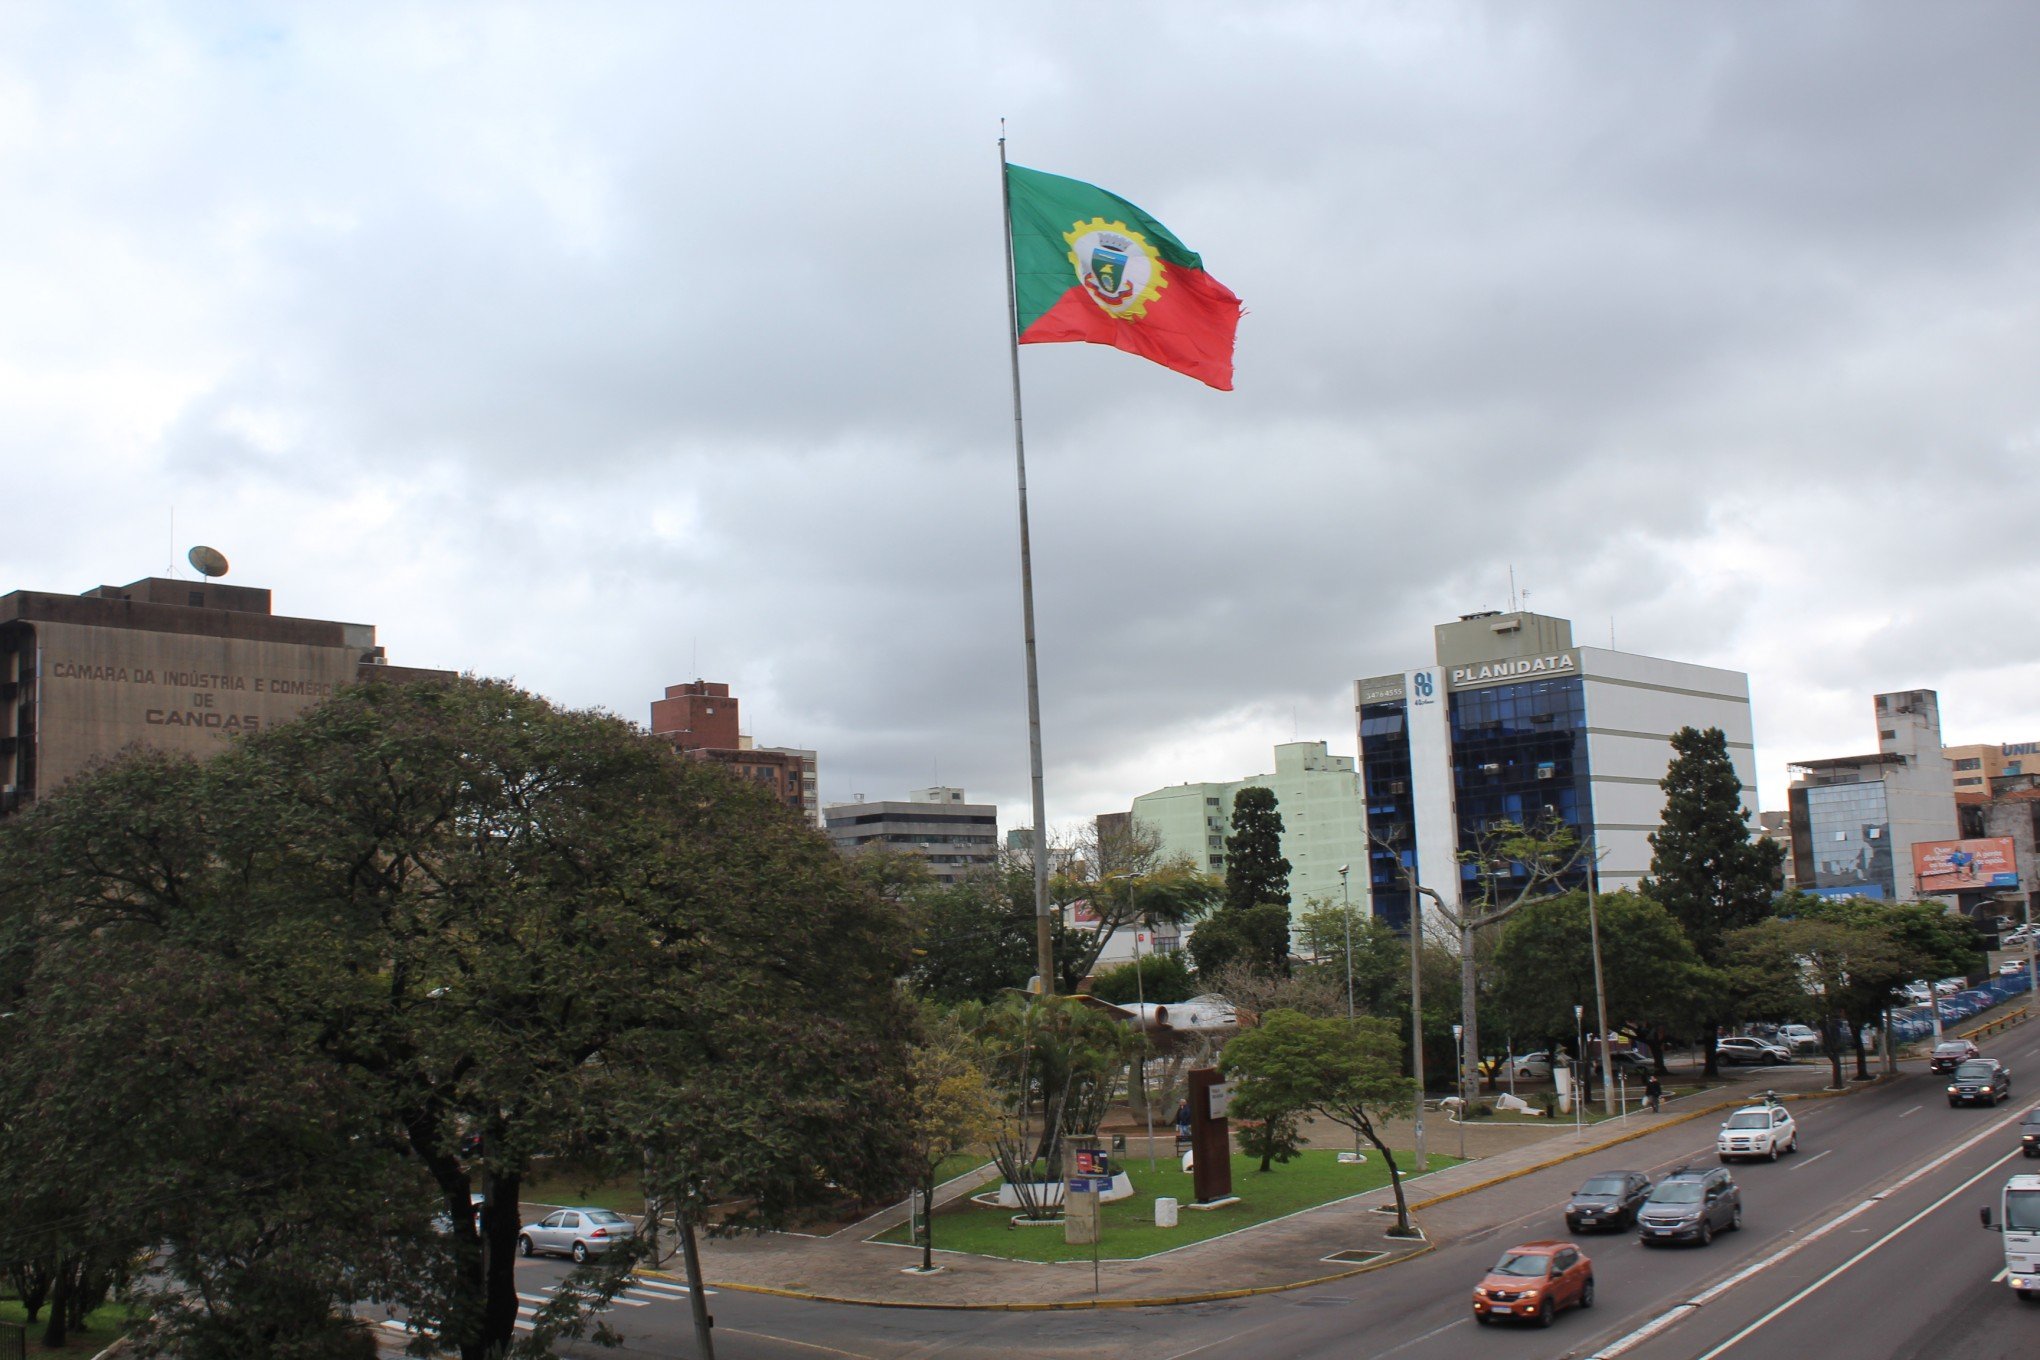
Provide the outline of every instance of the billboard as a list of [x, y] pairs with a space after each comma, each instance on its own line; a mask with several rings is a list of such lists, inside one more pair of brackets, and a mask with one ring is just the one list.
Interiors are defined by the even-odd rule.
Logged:
[[2013, 842], [2009, 837], [1915, 843], [1912, 848], [1914, 873], [1921, 893], [1944, 893], [2018, 887], [2019, 882]]

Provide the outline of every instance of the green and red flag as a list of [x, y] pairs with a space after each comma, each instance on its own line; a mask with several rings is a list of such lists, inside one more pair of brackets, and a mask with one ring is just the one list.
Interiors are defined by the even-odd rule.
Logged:
[[1115, 346], [1224, 390], [1232, 390], [1234, 336], [1241, 312], [1240, 299], [1204, 271], [1201, 258], [1161, 224], [1130, 202], [1087, 183], [1010, 164], [1006, 165], [1019, 343], [1085, 342]]

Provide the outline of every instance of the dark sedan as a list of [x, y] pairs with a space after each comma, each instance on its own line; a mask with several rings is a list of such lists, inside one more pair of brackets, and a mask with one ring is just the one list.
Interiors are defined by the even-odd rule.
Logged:
[[2018, 1127], [2023, 1155], [2029, 1158], [2040, 1158], [2040, 1106], [2036, 1106], [2023, 1116]]
[[1650, 1194], [1652, 1183], [1643, 1173], [1632, 1171], [1611, 1171], [1594, 1174], [1573, 1194], [1566, 1207], [1566, 1220], [1570, 1231], [1620, 1230], [1634, 1225], [1639, 1210]]
[[1978, 1058], [1961, 1063], [1955, 1070], [1946, 1089], [1951, 1107], [1964, 1104], [1980, 1104], [1995, 1106], [2000, 1100], [2008, 1100], [2011, 1094], [2009, 1069], [1995, 1059]]

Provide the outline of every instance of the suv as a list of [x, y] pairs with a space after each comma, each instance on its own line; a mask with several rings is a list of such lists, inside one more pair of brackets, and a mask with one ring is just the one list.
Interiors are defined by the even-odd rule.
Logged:
[[1790, 1051], [1783, 1046], [1750, 1036], [1737, 1036], [1718, 1039], [1715, 1050], [1717, 1059], [1720, 1063], [1764, 1064], [1782, 1065], [1793, 1060]]
[[2040, 1158], [2040, 1106], [2036, 1106], [2024, 1115], [2017, 1127], [2021, 1138], [2021, 1149], [2024, 1156], [2030, 1158]]
[[1681, 1166], [1657, 1184], [1637, 1215], [1639, 1240], [1644, 1246], [1670, 1241], [1692, 1240], [1707, 1246], [1717, 1231], [1733, 1231], [1741, 1228], [1742, 1206], [1739, 1188], [1724, 1168], [1696, 1170]]
[[1958, 1065], [1947, 1088], [1950, 1107], [1977, 1102], [1994, 1107], [1999, 1101], [2010, 1099], [2010, 1071], [1998, 1060], [1987, 1058], [1975, 1058]]
[[1785, 1046], [1795, 1055], [1817, 1054], [1822, 1051], [1824, 1044], [1821, 1034], [1811, 1027], [1803, 1024], [1787, 1024], [1780, 1027], [1775, 1036], [1775, 1041]]
[[1980, 1051], [1973, 1041], [1965, 1039], [1943, 1041], [1934, 1047], [1929, 1067], [1935, 1073], [1952, 1073], [1961, 1063], [1980, 1057]]
[[1723, 1164], [1739, 1158], [1765, 1157], [1775, 1162], [1781, 1153], [1797, 1151], [1797, 1123], [1784, 1107], [1768, 1099], [1764, 1103], [1745, 1107], [1736, 1111], [1721, 1126], [1717, 1138], [1717, 1152]]

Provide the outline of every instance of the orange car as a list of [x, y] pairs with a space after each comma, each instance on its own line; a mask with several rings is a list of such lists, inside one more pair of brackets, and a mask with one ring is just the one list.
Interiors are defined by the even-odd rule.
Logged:
[[1594, 1299], [1594, 1278], [1591, 1260], [1571, 1243], [1545, 1239], [1510, 1248], [1472, 1291], [1474, 1319], [1484, 1326], [1500, 1318], [1519, 1318], [1549, 1327], [1558, 1312], [1567, 1306], [1592, 1307]]

